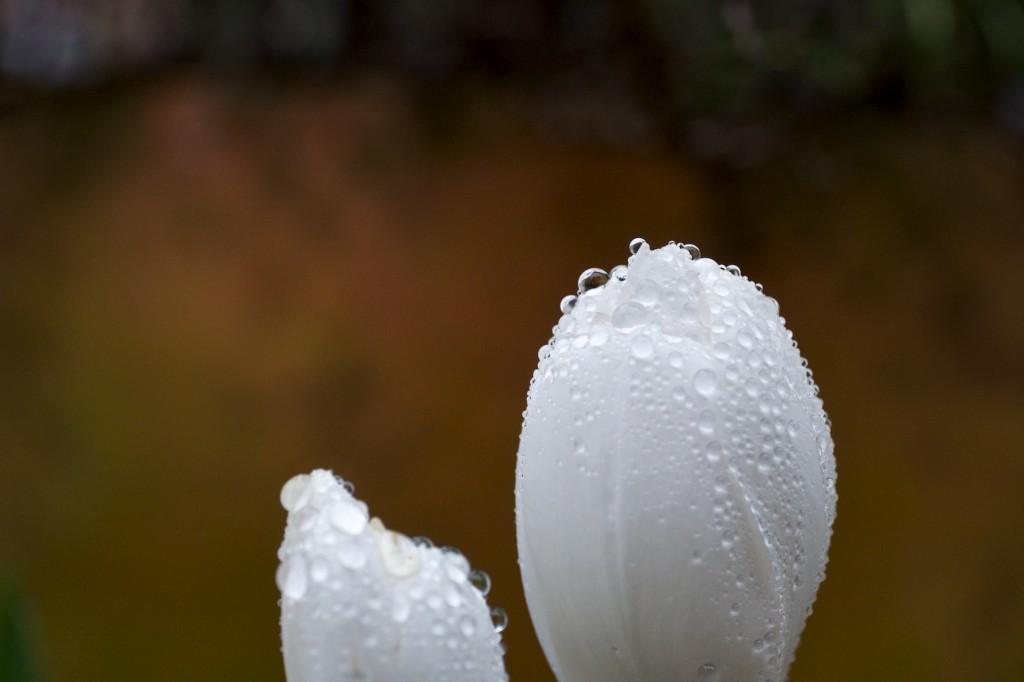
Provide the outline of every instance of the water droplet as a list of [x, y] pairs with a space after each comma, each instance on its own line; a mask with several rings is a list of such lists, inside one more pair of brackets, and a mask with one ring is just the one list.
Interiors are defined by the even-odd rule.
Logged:
[[578, 293], [580, 294], [602, 286], [608, 282], [609, 276], [607, 272], [600, 268], [589, 268], [582, 273], [578, 280]]
[[623, 331], [627, 331], [643, 324], [650, 318], [650, 311], [642, 305], [634, 301], [627, 301], [616, 308], [613, 312], [611, 320], [612, 324], [615, 328]]
[[476, 632], [476, 624], [473, 618], [468, 615], [463, 615], [459, 622], [459, 629], [465, 637], [470, 637]]
[[619, 281], [625, 281], [628, 272], [628, 268], [624, 265], [617, 265], [610, 270], [609, 275], [610, 277]]
[[456, 584], [460, 584], [468, 580], [469, 562], [462, 554], [446, 554], [445, 557], [446, 572], [449, 579]]
[[646, 359], [652, 357], [654, 350], [654, 344], [649, 336], [643, 334], [635, 337], [631, 344], [631, 352], [634, 357], [638, 359]]
[[729, 265], [724, 269], [728, 272], [736, 276], [741, 276], [741, 271], [739, 267], [735, 265]]
[[672, 351], [669, 355], [668, 359], [670, 366], [677, 369], [682, 367], [684, 363], [684, 358], [683, 354], [678, 351]]
[[761, 638], [755, 639], [753, 647], [755, 651], [760, 651], [764, 649], [765, 643]]
[[687, 252], [690, 256], [691, 260], [695, 261], [701, 259], [701, 254], [700, 249], [695, 245], [690, 243], [681, 245], [681, 248]]
[[698, 428], [701, 433], [705, 435], [711, 435], [714, 430], [716, 418], [715, 414], [710, 411], [706, 410], [701, 412], [698, 418]]
[[720, 461], [722, 454], [722, 445], [717, 441], [710, 441], [705, 448], [705, 455], [709, 463], [715, 463]]
[[491, 579], [487, 573], [478, 569], [474, 569], [468, 575], [469, 581], [481, 594], [482, 596], [486, 597], [491, 589]]
[[338, 549], [338, 558], [342, 565], [352, 569], [358, 569], [364, 566], [367, 560], [367, 554], [364, 548], [358, 541], [353, 539], [342, 543]]
[[280, 493], [280, 501], [285, 510], [290, 512], [298, 509], [303, 506], [308, 502], [310, 495], [309, 482], [310, 476], [307, 474], [300, 474], [289, 479], [284, 485]]
[[295, 600], [301, 599], [306, 592], [308, 584], [306, 565], [306, 561], [303, 555], [297, 554], [284, 561], [279, 567], [276, 574], [276, 582], [283, 596]]
[[645, 306], [653, 306], [657, 301], [660, 294], [660, 287], [658, 283], [650, 279], [643, 279], [638, 284], [634, 296], [636, 301]]
[[704, 663], [697, 669], [697, 680], [709, 680], [714, 679], [717, 675], [717, 667], [712, 663]]
[[413, 544], [421, 547], [430, 548], [434, 547], [434, 543], [428, 537], [422, 536], [416, 536], [411, 538], [410, 538]]
[[350, 495], [354, 495], [355, 491], [355, 486], [352, 482], [345, 480], [339, 476], [335, 475], [335, 481]]
[[325, 558], [319, 557], [311, 561], [310, 570], [310, 576], [314, 581], [319, 582], [326, 580], [329, 575], [329, 565]]
[[508, 615], [501, 607], [495, 607], [490, 610], [491, 621], [494, 628], [495, 632], [500, 633], [506, 629], [508, 624]]
[[328, 517], [331, 523], [340, 530], [351, 535], [356, 535], [362, 532], [367, 524], [368, 520], [366, 516], [358, 506], [352, 502], [345, 500], [340, 500], [331, 504], [328, 510]]
[[566, 296], [561, 300], [560, 305], [560, 311], [565, 315], [569, 314], [575, 306], [577, 301], [577, 296], [571, 294]]
[[320, 517], [318, 510], [308, 506], [304, 506], [294, 513], [292, 519], [301, 531], [306, 532], [312, 529]]
[[642, 247], [646, 245], [646, 241], [642, 238], [633, 238], [629, 244], [629, 250], [631, 254], [637, 254]]
[[610, 330], [607, 324], [601, 323], [597, 323], [592, 326], [589, 335], [589, 341], [590, 345], [597, 347], [604, 345], [608, 340], [610, 336]]
[[718, 379], [716, 373], [708, 369], [701, 369], [696, 372], [694, 376], [694, 384], [695, 388], [699, 394], [705, 397], [711, 396], [717, 390]]

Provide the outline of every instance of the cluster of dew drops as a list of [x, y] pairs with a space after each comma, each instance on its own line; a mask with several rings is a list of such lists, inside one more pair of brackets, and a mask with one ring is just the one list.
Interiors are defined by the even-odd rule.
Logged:
[[[473, 568], [467, 572], [467, 581], [486, 599], [491, 590], [492, 582], [489, 574], [480, 569]], [[496, 633], [501, 634], [508, 626], [508, 613], [501, 607], [491, 607], [489, 612], [492, 625]], [[435, 547], [435, 543], [429, 538], [425, 536], [416, 536], [409, 539], [414, 545], [428, 549]], [[463, 553], [457, 548], [453, 546], [443, 546], [439, 548], [442, 553], [465, 559]], [[336, 479], [349, 494], [354, 496], [355, 488], [353, 483], [336, 476]], [[503, 640], [501, 646], [503, 651], [507, 648]], [[463, 634], [471, 634], [467, 632]]]
[[[560, 312], [564, 315], [569, 315], [575, 309], [580, 297], [586, 293], [604, 286], [614, 279], [624, 283], [628, 270], [625, 265], [617, 265], [609, 271], [595, 267], [584, 270], [578, 278], [576, 294], [567, 295], [560, 301]], [[676, 247], [685, 252], [691, 261], [696, 261], [702, 258], [700, 249], [695, 244], [670, 241], [667, 245]], [[816, 398], [821, 390], [814, 379], [813, 371], [809, 367], [806, 358], [800, 357], [800, 363], [811, 391]], [[635, 256], [647, 243], [645, 239], [638, 237], [629, 242], [629, 252]], [[744, 280], [748, 279], [737, 265], [720, 265], [720, 269]], [[554, 337], [538, 352], [542, 361], [549, 356], [554, 346]], [[830, 495], [835, 494], [835, 479], [831, 476], [826, 478], [826, 486]], [[778, 302], [769, 296], [765, 296], [777, 314], [779, 310]], [[831, 418], [824, 414], [824, 427], [829, 432], [832, 426]], [[800, 352], [796, 340], [789, 334], [789, 340], [793, 350]], [[763, 294], [763, 285], [754, 281], [753, 286], [759, 294]], [[819, 440], [819, 449], [825, 450], [826, 446], [823, 440]], [[696, 389], [701, 392], [699, 376]], [[559, 327], [556, 325], [551, 331], [556, 334]]]
[[[595, 267], [584, 270], [579, 277], [577, 283], [577, 293], [565, 296], [560, 303], [560, 311], [564, 314], [570, 314], [575, 307], [579, 297], [585, 293], [603, 286], [612, 280], [625, 281], [628, 268], [624, 265], [617, 265], [609, 271]], [[692, 262], [701, 259], [701, 251], [697, 246], [691, 243], [677, 243], [670, 240], [669, 245], [674, 246], [686, 252]], [[645, 239], [637, 237], [630, 241], [629, 250], [632, 255], [637, 254], [647, 243]], [[722, 265], [720, 268], [736, 276], [742, 276], [740, 268], [735, 265]], [[754, 283], [757, 290], [762, 292], [762, 284]]]
[[[570, 315], [583, 295], [601, 288], [613, 280], [623, 282], [627, 279], [628, 267], [620, 264], [607, 271], [601, 268], [593, 267], [583, 271], [577, 281], [577, 293], [566, 295], [560, 302], [560, 311], [564, 317]], [[678, 243], [671, 240], [667, 245], [676, 247], [685, 253], [691, 261], [701, 260], [701, 251], [696, 245], [689, 243]], [[538, 352], [538, 357], [542, 362], [550, 356], [555, 344], [555, 338], [559, 331], [561, 322], [552, 328], [552, 337]], [[651, 344], [639, 338], [634, 349], [638, 357], [645, 356], [652, 350]], [[629, 244], [629, 252], [635, 256], [647, 243], [645, 239], [636, 237]], [[741, 276], [739, 266], [730, 265], [718, 267], [737, 276]], [[607, 333], [598, 331], [591, 338], [592, 343], [596, 338], [607, 339]], [[762, 291], [761, 285], [756, 284], [757, 291]], [[534, 375], [532, 383], [536, 380], [539, 372]], [[614, 319], [613, 325], [618, 326]]]
[[[581, 297], [588, 292], [601, 288], [613, 280], [626, 281], [627, 271], [626, 265], [617, 265], [609, 271], [597, 267], [585, 269], [578, 278], [576, 294], [567, 295], [560, 301], [560, 311], [564, 316], [572, 313]], [[701, 260], [701, 251], [695, 244], [670, 242], [668, 246], [675, 246], [686, 253], [691, 261]], [[704, 663], [698, 670], [697, 679], [714, 679], [717, 675], [717, 667], [711, 663]], [[818, 396], [819, 388], [813, 378], [813, 373], [808, 366], [806, 359], [801, 358], [800, 362], [813, 395]], [[759, 638], [754, 642], [754, 651], [762, 651], [775, 640], [775, 632], [769, 632], [763, 639]], [[630, 254], [636, 255], [647, 243], [643, 238], [634, 238], [629, 245]], [[747, 280], [737, 265], [719, 265], [719, 269]], [[542, 360], [550, 354], [554, 343], [553, 339], [539, 351]], [[834, 495], [834, 478], [828, 477], [826, 481], [827, 494]], [[763, 294], [763, 285], [754, 281], [753, 286], [757, 292]], [[831, 420], [824, 414], [824, 425], [827, 430], [831, 430]], [[779, 304], [772, 297], [767, 297], [777, 313]], [[797, 343], [790, 335], [789, 341], [794, 350], [798, 350]], [[707, 391], [702, 391], [697, 377], [698, 384], [695, 388], [698, 392], [707, 395]], [[819, 449], [824, 449], [824, 444], [819, 441]], [[552, 331], [557, 333], [557, 325]]]
[[[444, 563], [450, 565], [463, 565], [466, 569], [456, 571], [465, 575], [465, 580], [478, 591], [485, 601], [491, 589], [492, 583], [490, 576], [482, 569], [470, 568], [468, 560], [459, 549], [451, 546], [438, 547], [444, 558]], [[279, 569], [277, 583], [283, 594], [299, 600], [306, 591], [307, 580], [304, 563], [298, 564], [304, 568], [300, 571], [294, 570], [294, 564], [285, 560]], [[365, 521], [361, 524], [354, 517], [359, 515], [349, 501], [344, 508], [353, 510], [353, 514], [335, 514], [330, 517], [333, 525], [341, 524], [341, 529], [350, 534], [355, 534], [361, 531]], [[489, 612], [490, 621], [495, 633], [500, 634], [508, 627], [508, 613], [500, 607], [490, 607]], [[408, 538], [412, 544], [424, 549], [435, 549], [435, 545], [428, 537], [419, 536]], [[326, 579], [326, 568], [313, 565], [310, 570], [312, 580], [321, 582]], [[355, 485], [335, 475], [335, 481], [354, 499]], [[468, 637], [473, 634], [475, 627], [470, 620], [464, 618], [459, 625], [462, 634]], [[342, 557], [342, 564], [350, 568], [355, 568], [359, 558], [349, 555]], [[399, 623], [408, 618], [408, 609], [392, 612], [392, 618]], [[503, 640], [500, 645], [503, 652], [507, 649]]]
[[[577, 280], [577, 294], [569, 294], [562, 298], [559, 308], [562, 315], [569, 315], [575, 308], [580, 296], [588, 292], [602, 287], [612, 280], [625, 281], [628, 269], [625, 265], [617, 265], [609, 271], [595, 267], [584, 270]], [[693, 243], [678, 243], [670, 240], [668, 246], [675, 246], [688, 254], [691, 261], [701, 260], [701, 250]], [[815, 396], [819, 395], [819, 388], [813, 378], [813, 372], [808, 366], [806, 358], [801, 361], [807, 379]], [[645, 239], [636, 237], [629, 244], [629, 252], [635, 256], [647, 243]], [[737, 265], [720, 265], [719, 269], [747, 280]], [[553, 340], [541, 348], [540, 355], [542, 359], [548, 355], [553, 345]], [[759, 293], [763, 293], [763, 284], [754, 281], [753, 286]], [[770, 296], [767, 298], [778, 312], [778, 302]], [[831, 422], [826, 416], [826, 425], [830, 428]], [[796, 350], [797, 345], [794, 339], [791, 343]], [[557, 331], [557, 325], [552, 331]]]
[[[488, 595], [492, 585], [490, 576], [484, 571], [480, 569], [471, 569], [467, 575], [468, 581], [485, 599]], [[496, 633], [501, 633], [508, 627], [508, 613], [500, 607], [490, 607], [490, 614], [491, 621]], [[427, 536], [418, 536], [409, 538], [415, 545], [426, 548], [432, 548], [436, 545]], [[460, 550], [452, 546], [444, 546], [439, 549], [445, 554], [465, 557]], [[506, 645], [503, 641], [501, 645], [504, 651]]]

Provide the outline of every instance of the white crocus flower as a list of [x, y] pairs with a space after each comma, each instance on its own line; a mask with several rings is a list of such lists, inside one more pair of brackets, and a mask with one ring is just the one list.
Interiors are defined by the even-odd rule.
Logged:
[[531, 383], [518, 457], [516, 499], [519, 557], [530, 613], [548, 659], [561, 682], [722, 680], [743, 682], [784, 681], [824, 571], [835, 508], [835, 464], [828, 424], [817, 390], [775, 303], [734, 267], [723, 268], [689, 245], [650, 250], [642, 240], [633, 241], [628, 268], [586, 271], [581, 278], [579, 296], [563, 300], [563, 313]]
[[350, 488], [325, 469], [292, 478], [281, 491], [281, 501], [288, 513], [287, 529], [279, 554], [277, 581], [281, 594], [283, 652], [288, 682], [424, 682], [434, 680], [452, 682], [496, 682], [508, 680], [503, 663], [503, 649], [499, 633], [504, 624], [504, 612], [489, 609], [484, 599], [489, 583], [486, 574], [471, 570], [467, 560], [456, 551], [443, 550], [386, 529], [378, 518], [369, 519], [366, 505], [352, 496]]
[[[561, 682], [670, 682], [717, 679], [721, 682], [783, 682], [824, 571], [836, 500], [834, 448], [817, 390], [775, 303], [732, 267], [722, 268], [689, 245], [652, 250], [641, 240], [634, 240], [628, 267], [584, 272], [578, 294], [562, 300], [563, 313], [531, 383], [517, 465], [516, 510], [520, 560], [528, 604], [544, 650]], [[332, 473], [321, 470], [289, 480], [280, 496], [289, 518], [277, 578], [282, 594], [282, 633], [288, 682], [340, 682], [344, 680], [486, 682], [506, 680], [499, 634], [505, 615], [486, 606], [487, 579], [461, 556], [386, 530]]]

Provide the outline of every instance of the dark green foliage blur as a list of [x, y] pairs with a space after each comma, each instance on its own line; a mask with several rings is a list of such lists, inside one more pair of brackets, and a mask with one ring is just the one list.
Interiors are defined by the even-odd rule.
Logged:
[[32, 612], [22, 584], [12, 577], [0, 574], [0, 682], [43, 682], [48, 679], [44, 674], [39, 655], [40, 645]]
[[0, 19], [0, 75], [12, 83], [49, 88], [78, 88], [108, 79], [198, 60], [235, 73], [252, 69], [347, 74], [371, 67], [399, 74], [414, 88], [437, 97], [438, 90], [471, 80], [516, 86], [556, 109], [560, 103], [584, 98], [601, 107], [604, 117], [587, 125], [555, 120], [556, 126], [577, 136], [627, 141], [652, 133], [700, 157], [737, 166], [757, 165], [792, 148], [834, 116], [920, 115], [991, 116], [1024, 133], [1024, 4], [1019, 0], [524, 0], [421, 2], [417, 0], [161, 0], [96, 0], [68, 3], [57, 0], [7, 0], [7, 11]]

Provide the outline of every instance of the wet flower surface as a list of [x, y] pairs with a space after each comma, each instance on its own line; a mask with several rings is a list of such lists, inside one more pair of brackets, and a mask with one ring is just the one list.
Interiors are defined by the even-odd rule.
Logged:
[[[717, 680], [780, 682], [785, 679], [824, 572], [836, 503], [834, 447], [818, 390], [775, 302], [736, 268], [702, 258], [696, 246], [671, 244], [656, 251], [637, 238], [627, 266], [586, 270], [578, 279], [578, 292], [562, 299], [560, 318], [531, 382], [517, 462], [516, 507], [518, 546], [527, 602], [544, 652], [561, 682]], [[289, 517], [276, 580], [282, 595], [282, 635], [289, 682], [442, 680], [507, 681], [500, 638], [505, 612], [486, 606], [489, 579], [458, 553], [387, 530], [352, 494], [352, 487], [324, 469], [290, 479], [280, 496]]]
[[582, 274], [577, 295], [562, 300], [562, 315], [531, 382], [518, 459], [516, 497], [519, 555], [528, 604], [543, 649], [561, 682], [648, 680], [784, 680], [824, 571], [836, 502], [833, 445], [818, 391], [775, 302], [735, 267], [721, 267], [690, 244], [651, 250], [643, 240], [633, 240], [628, 267]]
[[506, 680], [500, 631], [504, 626], [504, 611], [488, 608], [485, 598], [490, 583], [485, 573], [472, 569], [464, 555], [386, 529], [380, 519], [369, 517], [366, 505], [352, 496], [351, 487], [324, 469], [293, 477], [281, 491], [281, 503], [289, 513], [285, 537], [279, 552], [277, 583], [281, 593], [283, 651], [288, 682], [308, 682], [445, 680], [452, 682], [500, 682]]

